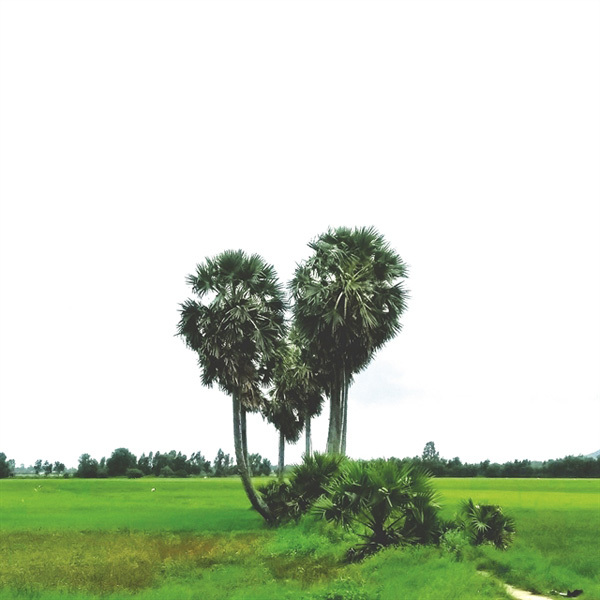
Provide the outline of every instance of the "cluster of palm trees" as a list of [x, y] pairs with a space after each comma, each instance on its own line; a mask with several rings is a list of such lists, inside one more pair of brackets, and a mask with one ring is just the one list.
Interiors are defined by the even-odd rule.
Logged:
[[407, 274], [406, 264], [373, 227], [353, 228], [341, 227], [329, 230], [308, 244], [313, 254], [298, 266], [289, 287], [289, 299], [273, 268], [258, 255], [249, 255], [242, 251], [226, 251], [198, 265], [195, 273], [187, 279], [196, 297], [181, 304], [178, 332], [197, 355], [204, 386], [216, 384], [232, 398], [235, 453], [241, 479], [252, 506], [269, 522], [274, 521], [269, 508], [253, 487], [250, 477], [246, 432], [246, 413], [258, 411], [278, 428], [280, 438], [279, 473], [283, 468], [285, 442], [297, 442], [302, 431], [306, 432], [306, 455], [311, 453], [310, 422], [321, 410], [326, 397], [330, 407], [327, 453], [345, 455], [347, 434], [348, 390], [354, 376], [368, 365], [377, 351], [400, 331], [400, 318], [406, 306], [407, 292], [402, 286]]

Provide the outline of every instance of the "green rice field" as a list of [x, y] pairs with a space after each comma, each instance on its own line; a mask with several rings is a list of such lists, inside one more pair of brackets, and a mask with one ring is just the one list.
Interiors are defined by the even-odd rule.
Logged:
[[514, 545], [505, 553], [489, 547], [468, 549], [462, 560], [441, 548], [389, 549], [353, 566], [343, 563], [344, 551], [357, 540], [352, 535], [307, 517], [297, 525], [271, 529], [252, 511], [238, 479], [21, 479], [0, 480], [0, 600], [19, 598], [61, 599], [222, 600], [300, 599], [304, 600], [495, 599], [508, 598], [502, 581], [548, 596], [550, 590], [584, 589], [583, 600], [600, 600], [600, 480], [498, 479], [439, 479], [434, 482], [443, 497], [444, 517], [451, 518], [461, 500], [471, 497], [478, 502], [500, 504], [516, 521], [518, 531]]

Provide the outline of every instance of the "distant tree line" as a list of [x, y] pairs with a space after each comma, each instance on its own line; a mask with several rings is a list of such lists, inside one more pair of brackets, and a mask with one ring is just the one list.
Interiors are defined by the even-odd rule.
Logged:
[[[151, 475], [158, 477], [187, 477], [192, 476], [223, 477], [237, 474], [237, 468], [230, 455], [225, 453], [220, 448], [212, 464], [201, 452], [195, 452], [189, 457], [172, 449], [169, 453], [151, 452], [147, 455], [143, 454], [138, 458], [126, 448], [117, 448], [108, 459], [102, 458], [99, 462], [88, 454], [81, 455], [75, 476], [83, 478], [96, 478], [126, 476], [132, 478], [136, 478]], [[270, 475], [272, 470], [272, 466], [269, 460], [253, 453], [249, 458], [249, 465], [253, 476]]]
[[[238, 474], [235, 460], [220, 448], [212, 463], [199, 452], [194, 453], [189, 457], [172, 449], [169, 453], [157, 453], [142, 454], [139, 459], [126, 448], [117, 448], [108, 459], [104, 458], [98, 461], [87, 454], [82, 454], [76, 471], [66, 469], [64, 463], [37, 460], [32, 467], [15, 469], [15, 461], [7, 458], [6, 453], [0, 452], [0, 479], [13, 476], [15, 472], [39, 475], [66, 475], [71, 471], [74, 476], [84, 478], [101, 478], [121, 476], [140, 477], [151, 475], [159, 477], [187, 477], [191, 476], [224, 477]], [[568, 456], [558, 459], [543, 461], [517, 460], [500, 464], [487, 460], [477, 463], [464, 463], [457, 457], [450, 459], [441, 458], [433, 442], [428, 442], [421, 456], [410, 458], [391, 458], [401, 466], [410, 463], [427, 468], [435, 477], [544, 478], [600, 478], [600, 457]], [[259, 454], [252, 454], [247, 457], [252, 476], [269, 476], [274, 470], [270, 461]]]
[[477, 463], [464, 463], [457, 457], [450, 459], [441, 458], [435, 448], [434, 442], [427, 442], [421, 456], [412, 458], [394, 459], [402, 464], [409, 462], [424, 466], [436, 477], [480, 477], [499, 478], [600, 478], [600, 457], [568, 456], [563, 458], [545, 461], [516, 460], [500, 464], [492, 463], [488, 460]]

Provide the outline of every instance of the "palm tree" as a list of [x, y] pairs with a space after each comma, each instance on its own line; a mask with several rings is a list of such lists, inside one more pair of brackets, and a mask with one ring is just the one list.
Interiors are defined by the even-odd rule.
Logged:
[[187, 280], [198, 300], [188, 299], [181, 305], [178, 332], [185, 340], [187, 346], [197, 353], [203, 385], [210, 387], [215, 383], [232, 398], [235, 453], [239, 473], [251, 504], [268, 522], [272, 522], [272, 516], [267, 506], [253, 487], [250, 477], [246, 436], [246, 411], [263, 409], [265, 400], [262, 388], [270, 383], [278, 347], [285, 334], [283, 293], [273, 268], [257, 255], [248, 255], [241, 251], [226, 251], [198, 265], [195, 275], [188, 276]]
[[283, 480], [283, 475], [285, 463], [285, 443], [297, 443], [304, 425], [300, 410], [290, 402], [287, 398], [280, 396], [280, 392], [276, 392], [272, 398], [267, 410], [265, 413], [267, 418], [277, 429], [279, 433], [279, 445], [277, 475], [279, 480]]
[[303, 428], [307, 427], [307, 454], [310, 454], [310, 419], [321, 412], [322, 394], [315, 375], [303, 358], [301, 349], [297, 343], [297, 335], [292, 331], [288, 340], [281, 346], [278, 363], [274, 373], [274, 384], [271, 389], [270, 397], [271, 401], [265, 411], [266, 418], [275, 425], [279, 432], [279, 462], [278, 471], [279, 479], [283, 478], [285, 443], [297, 441]]
[[345, 454], [347, 431], [348, 389], [354, 375], [366, 367], [377, 351], [400, 331], [400, 317], [406, 307], [407, 294], [399, 280], [407, 276], [407, 267], [400, 257], [374, 228], [351, 228], [342, 227], [328, 231], [309, 244], [314, 254], [297, 268], [290, 287], [294, 303], [294, 324], [304, 343], [318, 359], [321, 373], [328, 378], [327, 393], [330, 400], [330, 413], [327, 452]]

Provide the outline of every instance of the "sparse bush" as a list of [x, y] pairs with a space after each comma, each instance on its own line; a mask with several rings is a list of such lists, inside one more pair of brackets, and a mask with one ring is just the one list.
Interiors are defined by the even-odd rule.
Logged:
[[135, 468], [128, 468], [126, 471], [126, 477], [130, 479], [133, 479], [142, 478], [144, 475], [143, 471], [139, 469]]
[[175, 477], [175, 472], [168, 466], [166, 466], [161, 469], [160, 473], [160, 477], [167, 477], [167, 478], [171, 477]]
[[455, 529], [450, 529], [441, 535], [440, 540], [440, 547], [443, 551], [452, 555], [456, 561], [461, 561], [465, 556], [470, 545], [469, 540], [466, 534], [463, 530]]

